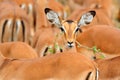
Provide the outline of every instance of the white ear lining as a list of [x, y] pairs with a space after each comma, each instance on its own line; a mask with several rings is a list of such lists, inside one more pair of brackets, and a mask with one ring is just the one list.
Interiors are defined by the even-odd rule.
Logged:
[[53, 11], [49, 11], [46, 15], [48, 20], [51, 22], [53, 23], [51, 24], [54, 24], [58, 26], [62, 25], [61, 24], [59, 17], [60, 16], [56, 15], [58, 14]]
[[91, 22], [93, 19], [93, 15], [92, 15], [89, 13], [87, 13], [87, 14], [83, 16], [86, 22]]
[[92, 23], [92, 21], [94, 17], [90, 12], [87, 13], [82, 15], [82, 16], [79, 22], [78, 21], [78, 26], [82, 26], [81, 25], [83, 26], [89, 24], [91, 21]]

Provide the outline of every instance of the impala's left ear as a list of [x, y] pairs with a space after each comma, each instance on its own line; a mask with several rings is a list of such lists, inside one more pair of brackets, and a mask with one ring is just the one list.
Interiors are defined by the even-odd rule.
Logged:
[[78, 20], [78, 25], [79, 27], [85, 25], [86, 25], [91, 23], [93, 19], [96, 14], [96, 12], [94, 11], [90, 11], [82, 15], [79, 21]]

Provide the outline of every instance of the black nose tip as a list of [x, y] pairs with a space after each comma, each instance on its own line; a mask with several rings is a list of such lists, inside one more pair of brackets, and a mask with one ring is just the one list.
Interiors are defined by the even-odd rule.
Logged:
[[68, 44], [72, 44], [74, 42], [69, 42], [68, 40]]

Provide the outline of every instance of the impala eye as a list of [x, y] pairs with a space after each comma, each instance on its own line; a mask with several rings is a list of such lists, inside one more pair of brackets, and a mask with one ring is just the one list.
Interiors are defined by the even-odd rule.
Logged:
[[77, 32], [79, 31], [79, 28], [78, 28], [74, 31]]
[[64, 29], [62, 27], [60, 28], [63, 33], [64, 31]]

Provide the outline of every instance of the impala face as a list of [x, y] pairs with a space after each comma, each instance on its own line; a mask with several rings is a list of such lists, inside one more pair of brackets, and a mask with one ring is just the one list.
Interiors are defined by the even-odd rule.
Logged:
[[79, 28], [77, 26], [77, 22], [75, 22], [71, 20], [65, 20], [67, 21], [62, 21], [62, 25], [61, 28], [60, 28], [63, 33], [64, 33], [65, 43], [67, 43], [66, 46], [70, 47], [70, 48], [74, 46], [75, 44], [76, 34], [79, 30]]
[[71, 48], [74, 47], [76, 39], [76, 36], [77, 32], [81, 31], [80, 26], [83, 26], [90, 23], [93, 19], [96, 14], [96, 12], [94, 11], [90, 11], [82, 15], [80, 19], [79, 20], [79, 21], [65, 20], [60, 20], [60, 19], [57, 13], [48, 8], [46, 8], [45, 11], [47, 18], [51, 23], [56, 25], [64, 34], [64, 36], [67, 47]]

